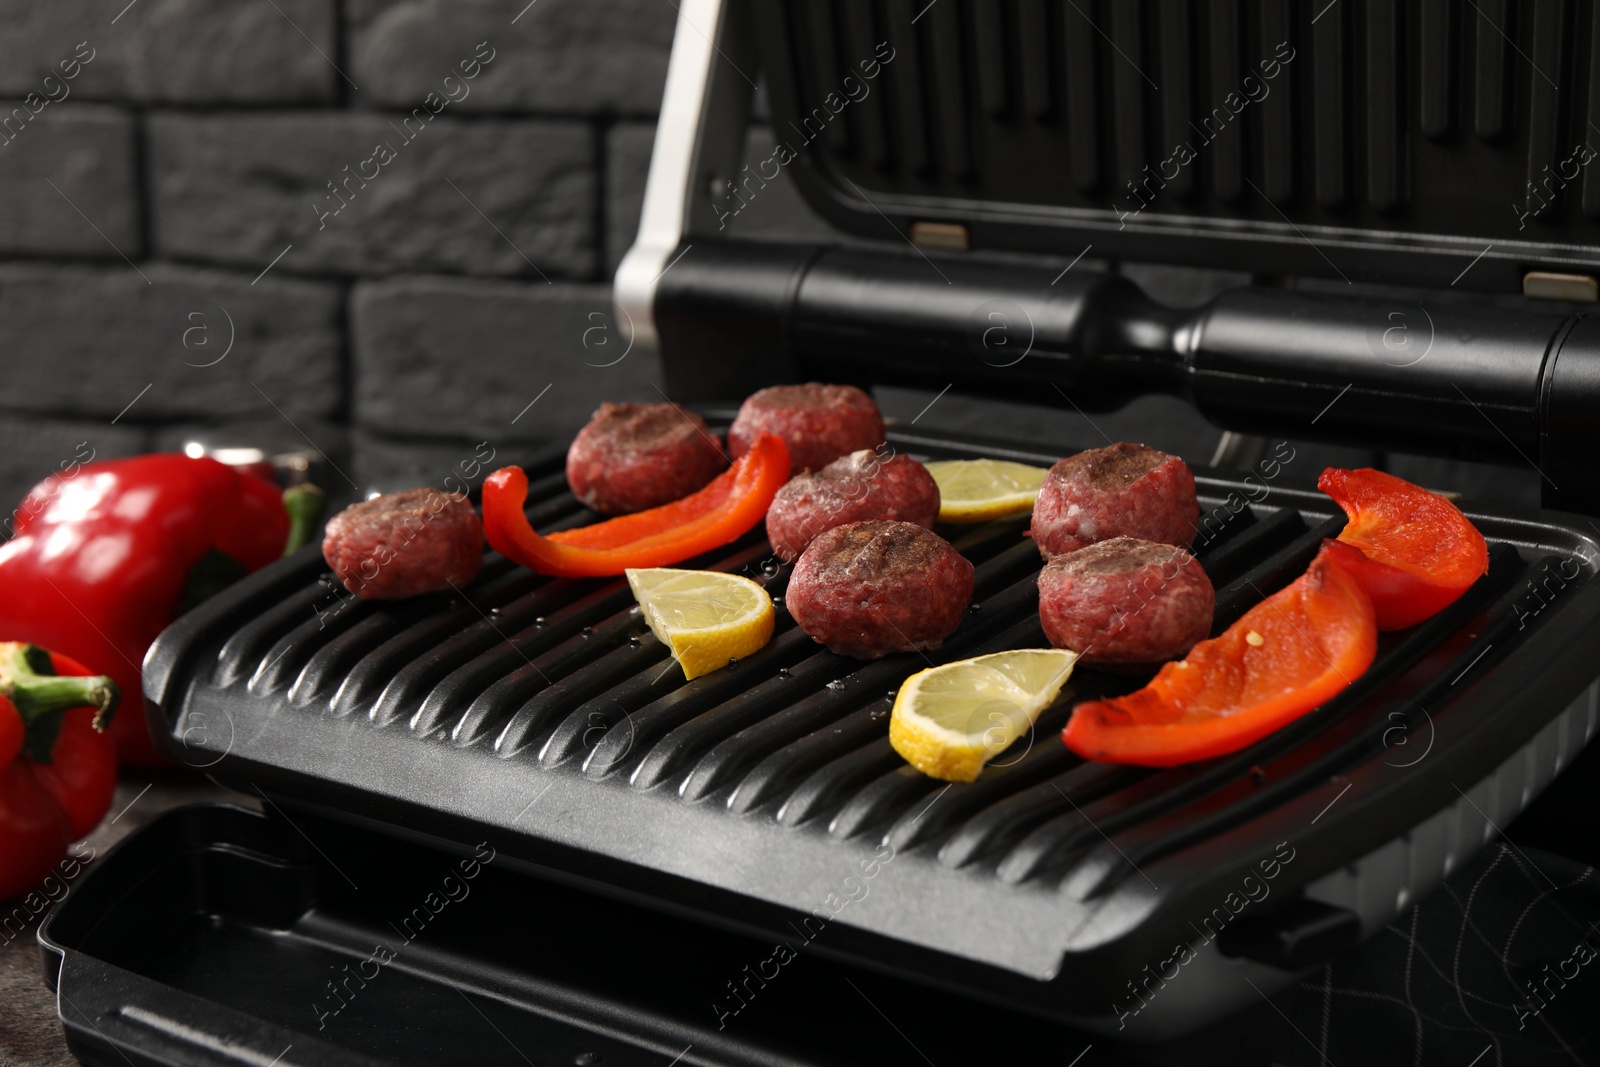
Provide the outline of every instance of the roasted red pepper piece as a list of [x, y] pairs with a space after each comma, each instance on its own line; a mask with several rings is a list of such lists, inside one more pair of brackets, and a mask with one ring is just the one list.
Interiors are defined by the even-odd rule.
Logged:
[[1359, 583], [1338, 564], [1326, 547], [1301, 577], [1250, 610], [1219, 636], [1199, 643], [1183, 660], [1166, 663], [1146, 687], [1126, 696], [1078, 704], [1062, 736], [1068, 748], [1085, 759], [1159, 767], [1171, 766], [1228, 754], [1253, 743], [1329, 700], [1366, 671], [1375, 656], [1377, 634], [1371, 602]]
[[65, 855], [68, 845], [91, 831], [109, 809], [115, 785], [117, 764], [114, 744], [102, 731], [119, 699], [117, 684], [107, 676], [92, 676], [83, 665], [30, 644], [0, 643], [0, 900], [19, 894], [42, 881]]
[[504, 467], [486, 478], [482, 491], [484, 536], [492, 548], [516, 562], [546, 574], [569, 577], [619, 576], [627, 568], [669, 566], [733, 541], [759, 524], [790, 472], [787, 446], [776, 435], [762, 434], [745, 454], [705, 488], [671, 504], [544, 538], [533, 530], [524, 511], [528, 478], [520, 467]]
[[736, 489], [735, 479], [725, 476], [730, 472], [725, 472], [700, 490], [676, 501], [653, 509], [614, 518], [587, 526], [558, 531], [547, 535], [547, 539], [560, 544], [589, 549], [604, 549], [617, 548], [658, 532], [699, 520], [724, 508]]
[[[17, 509], [14, 538], [0, 547], [0, 640], [35, 640], [112, 676], [138, 709], [141, 691], [140, 666], [150, 642], [180, 611], [234, 579], [281, 556], [291, 526], [281, 490], [257, 476], [241, 473], [211, 458], [159, 454], [87, 464], [43, 480]], [[122, 761], [148, 765], [161, 763], [149, 739], [142, 714], [119, 715], [110, 730]]]
[[1372, 469], [1347, 470], [1328, 467], [1317, 483], [1348, 515], [1348, 523], [1337, 539], [1340, 564], [1360, 582], [1372, 599], [1380, 631], [1403, 629], [1429, 618], [1460, 597], [1488, 568], [1487, 541], [1453, 503], [1441, 496], [1392, 475]]

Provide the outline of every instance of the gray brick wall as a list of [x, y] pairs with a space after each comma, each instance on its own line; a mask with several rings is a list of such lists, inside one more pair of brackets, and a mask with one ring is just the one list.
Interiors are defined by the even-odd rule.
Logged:
[[612, 334], [608, 281], [634, 230], [676, 15], [662, 0], [281, 0], [266, 4], [196, 0], [0, 0], [0, 334], [8, 376], [0, 394], [0, 511], [11, 508], [31, 484], [90, 447], [99, 457], [181, 447], [189, 439], [319, 449], [358, 488], [430, 480], [489, 439], [507, 461], [572, 432], [602, 399], [656, 399], [657, 367]]
[[46, 3], [7, 0], [0, 18], [0, 93], [62, 92], [44, 84], [44, 77], [63, 74], [62, 61], [83, 60], [81, 70], [67, 82], [68, 99], [89, 99], [141, 105], [176, 104], [203, 106], [331, 103], [338, 98], [338, 75], [323, 56], [336, 56], [339, 50], [338, 7], [334, 0], [274, 0], [273, 4], [219, 3], [214, 0], [141, 0], [127, 7], [98, 0], [50, 0]]
[[[0, 255], [63, 255], [81, 258], [119, 260], [118, 249], [135, 258], [143, 252], [138, 188], [135, 166], [135, 124], [131, 115], [117, 108], [95, 104], [76, 105], [69, 100], [58, 109], [49, 104], [23, 123], [0, 128], [0, 138], [9, 138], [0, 149]], [[0, 102], [0, 120], [32, 111], [21, 99]]]
[[435, 118], [419, 105], [422, 116], [349, 113], [279, 113], [224, 116], [156, 115], [149, 120], [147, 146], [155, 253], [166, 258], [260, 268], [289, 248], [276, 270], [357, 276], [411, 270], [589, 279], [596, 273], [596, 135], [587, 123], [566, 120], [480, 119], [467, 121], [442, 113]]
[[351, 72], [367, 106], [409, 108], [485, 41], [495, 57], [461, 103], [463, 109], [482, 111], [522, 111], [536, 114], [654, 116], [657, 112], [675, 20], [675, 5], [657, 0], [467, 0], [347, 0], [346, 11]]
[[253, 285], [249, 275], [148, 262], [140, 267], [21, 264], [0, 265], [0, 332], [12, 353], [4, 396], [8, 405], [64, 417], [116, 416], [138, 397], [126, 417], [131, 424], [178, 418], [217, 419], [245, 417], [264, 410], [268, 396], [290, 417], [335, 415], [345, 407], [340, 365], [342, 288], [337, 284], [268, 277]]
[[355, 359], [354, 419], [361, 427], [399, 438], [426, 424], [449, 437], [519, 441], [564, 439], [578, 430], [602, 400], [658, 400], [656, 367], [626, 351], [626, 339], [609, 337], [611, 310], [609, 286], [494, 282], [430, 275], [361, 283], [354, 294], [352, 324]]

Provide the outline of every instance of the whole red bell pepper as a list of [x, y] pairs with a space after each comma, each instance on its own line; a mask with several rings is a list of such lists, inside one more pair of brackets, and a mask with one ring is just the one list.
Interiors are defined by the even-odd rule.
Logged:
[[102, 731], [120, 699], [117, 684], [107, 676], [93, 676], [81, 664], [33, 645], [0, 643], [0, 900], [23, 893], [44, 879], [66, 854], [68, 845], [91, 831], [109, 809], [115, 786], [117, 761], [114, 744]]
[[[275, 485], [211, 459], [175, 454], [156, 454], [76, 466], [42, 480], [25, 498], [14, 517], [15, 538], [0, 547], [0, 640], [36, 641], [111, 676], [134, 703], [135, 713], [118, 716], [110, 730], [122, 761], [146, 765], [162, 764], [151, 743], [140, 707], [142, 659], [153, 638], [181, 612], [231, 582], [283, 555], [292, 527], [284, 496]], [[298, 522], [297, 538], [309, 532]]]
[[1450, 500], [1405, 480], [1378, 470], [1327, 468], [1317, 483], [1349, 516], [1334, 549], [1345, 569], [1359, 580], [1373, 600], [1379, 630], [1386, 631], [1409, 627], [1429, 618], [1456, 600], [1489, 569], [1486, 539]]
[[620, 576], [626, 569], [668, 566], [732, 542], [761, 522], [777, 492], [788, 479], [791, 464], [785, 443], [773, 434], [761, 434], [746, 453], [703, 489], [671, 504], [544, 537], [533, 530], [524, 510], [528, 481], [521, 468], [513, 466], [499, 469], [485, 479], [482, 494], [484, 535], [493, 550], [538, 572], [565, 577]]

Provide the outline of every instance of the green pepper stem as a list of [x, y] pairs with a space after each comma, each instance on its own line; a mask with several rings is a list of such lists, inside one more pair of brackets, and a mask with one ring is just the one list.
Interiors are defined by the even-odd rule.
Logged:
[[9, 642], [0, 644], [0, 695], [9, 699], [22, 719], [29, 734], [47, 733], [51, 743], [59, 727], [58, 714], [68, 709], [87, 706], [95, 708], [94, 729], [104, 732], [120, 700], [120, 689], [109, 676], [64, 676], [54, 674], [48, 653], [39, 646]]
[[325, 493], [312, 483], [304, 483], [285, 490], [281, 499], [290, 519], [290, 527], [283, 553], [284, 557], [292, 554], [311, 542], [323, 514], [326, 501]]

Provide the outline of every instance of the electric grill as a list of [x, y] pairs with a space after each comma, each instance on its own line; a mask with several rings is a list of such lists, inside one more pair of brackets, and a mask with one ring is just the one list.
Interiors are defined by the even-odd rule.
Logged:
[[[880, 1014], [894, 1025], [973, 1013], [996, 1024], [938, 1038], [969, 1063], [1007, 1039], [1059, 1040], [1060, 1025], [1148, 1042], [1180, 1035], [1250, 1005], [1383, 926], [1513, 818], [1600, 729], [1595, 626], [1600, 619], [1600, 484], [1593, 469], [1600, 362], [1596, 320], [1580, 310], [1397, 292], [1402, 285], [1583, 297], [1595, 288], [1592, 174], [1550, 182], [1597, 107], [1547, 93], [1542, 77], [1600, 86], [1600, 20], [1558, 1], [1509, 6], [1336, 0], [1320, 12], [1234, 2], [683, 2], [639, 239], [617, 274], [617, 300], [639, 350], [660, 352], [669, 393], [726, 424], [725, 402], [781, 379], [917, 384], [1105, 410], [1152, 391], [1182, 394], [1227, 431], [1322, 439], [1537, 467], [1550, 511], [1467, 507], [1492, 546], [1490, 572], [1457, 603], [1414, 630], [1384, 635], [1372, 669], [1327, 705], [1237, 755], [1164, 771], [1085, 764], [1055, 738], [1075, 701], [1134, 688], [1138, 680], [1080, 669], [1055, 707], [973, 784], [941, 784], [904, 765], [885, 736], [894, 689], [924, 662], [914, 653], [863, 664], [820, 650], [782, 613], [770, 645], [728, 669], [685, 683], [618, 581], [547, 579], [492, 555], [460, 594], [384, 604], [340, 601], [314, 548], [254, 575], [180, 619], [153, 647], [144, 672], [152, 731], [169, 754], [263, 800], [264, 816], [217, 808], [176, 812], [120, 850], [70, 896], [41, 934], [70, 1042], [86, 1061], [220, 1063], [514, 1062], [495, 1034], [532, 1061], [733, 1063], [920, 1062], [896, 1037], [871, 1048], [825, 1021]], [[1196, 467], [1203, 520], [1195, 551], [1218, 589], [1217, 629], [1296, 576], [1344, 520], [1330, 501], [1264, 474]], [[775, 130], [799, 149], [780, 165], [834, 225], [877, 243], [846, 248], [721, 241], [718, 225], [759, 188], [738, 164], [757, 69], [766, 75]], [[975, 607], [935, 660], [1038, 645], [1036, 551], [1017, 520], [944, 531], [977, 567]], [[1194, 311], [1163, 308], [1123, 278], [1072, 266], [1087, 245], [1104, 257], [1237, 265], [1264, 276], [1323, 275], [1349, 292], [1242, 288]], [[894, 448], [920, 458], [991, 456], [1048, 465], [1061, 448], [929, 433], [892, 427]], [[530, 520], [543, 531], [593, 520], [566, 490], [560, 450], [528, 460]], [[689, 564], [750, 574], [780, 598], [787, 579], [758, 533]], [[490, 848], [478, 906], [455, 905], [439, 886]], [[1208, 133], [1186, 164], [1166, 163], [1191, 122]], [[763, 1016], [780, 999], [822, 1025]]]

